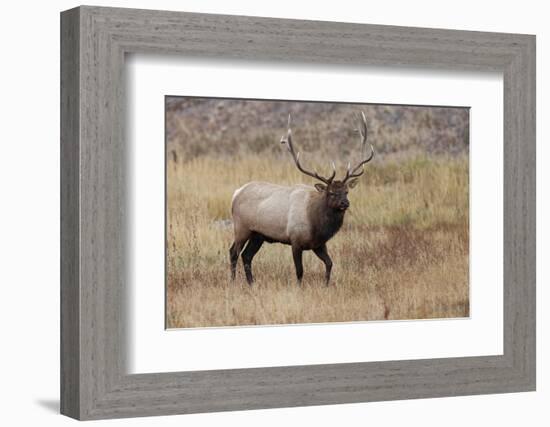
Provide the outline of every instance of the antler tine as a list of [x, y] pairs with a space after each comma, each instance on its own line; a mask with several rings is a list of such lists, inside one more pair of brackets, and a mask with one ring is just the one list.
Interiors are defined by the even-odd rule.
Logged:
[[344, 179], [344, 183], [345, 181], [348, 177], [351, 172], [351, 162], [348, 161], [346, 173], [346, 175]]
[[[344, 181], [344, 183], [347, 179], [361, 176], [364, 172], [364, 165], [370, 161], [371, 161], [374, 156], [375, 153], [374, 148], [371, 143], [370, 147], [371, 151], [369, 157], [362, 161], [352, 170], [347, 172]], [[362, 169], [358, 172], [356, 172], [360, 169]]]
[[[374, 148], [372, 144], [370, 144], [371, 152], [369, 157], [361, 161], [351, 170], [351, 162], [349, 162], [345, 178], [344, 178], [343, 182], [346, 182], [349, 178], [353, 178], [361, 176], [364, 172], [364, 165], [370, 161], [371, 161], [374, 156]], [[359, 127], [355, 130], [359, 133], [361, 141], [361, 150], [362, 154], [365, 150], [367, 145], [367, 127], [366, 118], [364, 113], [362, 110], [361, 115], [357, 114], [358, 123]]]
[[303, 168], [299, 160], [300, 156], [300, 152], [296, 153], [292, 141], [292, 136], [290, 122], [291, 124], [291, 117], [289, 113], [288, 120], [288, 126], [286, 138], [283, 134], [280, 142], [286, 145], [288, 150], [291, 154], [298, 169], [303, 173], [309, 176], [319, 180], [323, 182], [327, 185], [331, 183], [335, 176], [336, 172], [334, 163], [333, 166], [333, 172], [330, 178], [326, 178], [322, 177], [315, 171], [311, 172]]
[[329, 182], [332, 182], [336, 174], [336, 167], [334, 161], [331, 161], [332, 170], [332, 174], [331, 175], [328, 179]]

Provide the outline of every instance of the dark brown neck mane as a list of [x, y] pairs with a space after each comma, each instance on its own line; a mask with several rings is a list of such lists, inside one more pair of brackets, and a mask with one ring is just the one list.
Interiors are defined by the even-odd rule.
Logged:
[[310, 203], [308, 207], [308, 217], [312, 226], [311, 247], [317, 247], [321, 246], [334, 236], [342, 226], [345, 213], [345, 211], [337, 209], [330, 208], [327, 202], [327, 198], [325, 194], [317, 193], [310, 199]]

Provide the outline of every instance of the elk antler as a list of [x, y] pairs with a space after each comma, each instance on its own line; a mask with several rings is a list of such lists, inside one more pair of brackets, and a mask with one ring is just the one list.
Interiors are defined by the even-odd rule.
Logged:
[[291, 154], [293, 158], [298, 169], [303, 173], [309, 176], [317, 179], [323, 182], [327, 185], [331, 183], [334, 178], [336, 174], [336, 170], [334, 162], [332, 162], [332, 167], [333, 171], [331, 176], [327, 178], [321, 176], [315, 171], [311, 172], [303, 168], [300, 163], [300, 152], [296, 153], [293, 146], [292, 139], [291, 126], [290, 128], [291, 118], [289, 113], [288, 120], [288, 128], [286, 137], [283, 135], [280, 142], [283, 144], [286, 144], [288, 150]]
[[[371, 161], [374, 156], [374, 149], [371, 143], [370, 146], [371, 152], [369, 157], [361, 161], [351, 170], [351, 161], [348, 165], [346, 175], [343, 180], [344, 184], [348, 179], [361, 176], [364, 172], [364, 165], [370, 161]], [[367, 130], [366, 117], [362, 111], [361, 114], [357, 116], [358, 124], [358, 129], [355, 130], [360, 134], [361, 143], [361, 151], [366, 154], [367, 140]]]

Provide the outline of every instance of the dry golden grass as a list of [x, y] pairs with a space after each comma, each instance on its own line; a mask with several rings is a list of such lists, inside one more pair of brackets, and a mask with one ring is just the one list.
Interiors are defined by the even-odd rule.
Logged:
[[[312, 183], [298, 172], [286, 155], [245, 153], [230, 157], [200, 156], [183, 162], [170, 159], [167, 165], [167, 327], [173, 328], [295, 323], [337, 322], [386, 319], [408, 319], [462, 317], [469, 315], [469, 291], [468, 160], [466, 154], [452, 157], [403, 154], [378, 157], [367, 169], [359, 184], [349, 195], [351, 206], [341, 230], [327, 245], [334, 264], [330, 287], [324, 285], [324, 266], [312, 252], [304, 252], [304, 281], [300, 288], [296, 283], [290, 247], [278, 244], [265, 244], [254, 259], [253, 268], [256, 281], [252, 287], [247, 286], [240, 261], [236, 282], [230, 282], [228, 249], [232, 241], [232, 227], [229, 222], [231, 197], [234, 190], [250, 180], [263, 180], [281, 184]], [[308, 164], [322, 168], [315, 158], [308, 158]]]

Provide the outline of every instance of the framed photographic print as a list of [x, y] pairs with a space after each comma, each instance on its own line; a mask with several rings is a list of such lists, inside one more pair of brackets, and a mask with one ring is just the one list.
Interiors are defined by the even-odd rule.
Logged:
[[[166, 96], [166, 233], [166, 324], [171, 328], [341, 322], [345, 321], [469, 317], [469, 217], [468, 169], [469, 108], [447, 107], [340, 104], [334, 103], [180, 97]], [[300, 157], [298, 142], [306, 140], [311, 150]], [[252, 260], [256, 257], [257, 281], [252, 274]], [[237, 274], [240, 257], [245, 277]], [[292, 125], [283, 112], [294, 112]], [[276, 134], [285, 128], [281, 146]], [[318, 267], [308, 256], [308, 251], [316, 256]], [[338, 160], [348, 157], [348, 168]], [[226, 281], [228, 265], [231, 271], [231, 281]], [[382, 160], [374, 160], [375, 151]]]
[[62, 161], [61, 413], [79, 419], [98, 419], [535, 390], [535, 36], [94, 7], [84, 6], [61, 13]]

